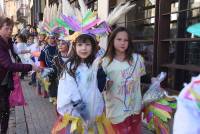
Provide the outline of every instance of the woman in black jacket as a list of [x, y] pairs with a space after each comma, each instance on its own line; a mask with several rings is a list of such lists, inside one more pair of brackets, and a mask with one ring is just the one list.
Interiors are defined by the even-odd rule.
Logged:
[[33, 65], [27, 64], [15, 63], [14, 61], [16, 57], [16, 54], [14, 53], [12, 43], [11, 36], [14, 23], [11, 19], [2, 17], [0, 17], [0, 125], [1, 131], [0, 129], [0, 134], [6, 134], [8, 128], [9, 114], [9, 96], [12, 89], [13, 91], [13, 83], [12, 72], [27, 72], [32, 70], [40, 71], [38, 70], [40, 69]]

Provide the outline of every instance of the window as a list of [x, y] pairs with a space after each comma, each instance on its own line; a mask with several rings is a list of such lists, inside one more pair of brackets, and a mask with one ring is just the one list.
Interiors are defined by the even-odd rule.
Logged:
[[154, 36], [155, 26], [154, 28], [155, 20], [155, 4], [153, 0], [139, 0], [141, 1], [136, 1], [136, 5], [126, 16], [126, 22], [125, 22], [128, 29], [130, 29], [132, 35], [134, 48], [136, 52], [142, 54], [145, 60], [145, 62], [147, 73], [145, 80], [142, 82], [147, 83], [149, 83], [153, 72], [152, 73], [153, 65], [153, 52], [154, 48], [153, 44], [154, 40]]
[[198, 44], [200, 43], [200, 39], [196, 37], [192, 39], [191, 35], [186, 30], [188, 26], [195, 23], [199, 21], [200, 17], [199, 15], [200, 3], [196, 1], [192, 0], [182, 0], [170, 2], [170, 1], [161, 0], [160, 11], [160, 25], [158, 26], [160, 30], [159, 35], [161, 35], [158, 41], [157, 47], [158, 57], [157, 66], [159, 71], [168, 71], [168, 87], [173, 89], [178, 90], [182, 89], [184, 82], [189, 82], [192, 76], [197, 75], [198, 72], [200, 72], [200, 67], [197, 65], [200, 65], [200, 59], [199, 61], [200, 56], [199, 52], [200, 48]]
[[[94, 10], [92, 11], [97, 11], [97, 0], [84, 0], [85, 4], [89, 7], [87, 8]], [[78, 0], [70, 0], [70, 2], [73, 6], [78, 7], [79, 7], [79, 5]]]
[[[200, 38], [196, 37], [192, 37], [189, 33], [186, 32], [187, 27], [200, 21], [200, 0], [160, 0], [159, 3], [155, 3], [156, 0], [136, 0], [136, 5], [130, 12], [126, 14], [126, 18], [123, 22], [119, 21], [118, 25], [124, 24], [131, 32], [133, 39], [135, 50], [139, 52], [144, 56], [147, 70], [147, 77], [146, 82], [150, 82], [150, 77], [155, 76], [162, 71], [168, 72], [168, 77], [165, 83], [166, 87], [170, 88], [174, 90], [178, 90], [182, 89], [184, 82], [190, 81], [191, 77], [195, 75], [200, 72]], [[112, 0], [111, 9], [113, 9], [116, 4], [116, 0]]]

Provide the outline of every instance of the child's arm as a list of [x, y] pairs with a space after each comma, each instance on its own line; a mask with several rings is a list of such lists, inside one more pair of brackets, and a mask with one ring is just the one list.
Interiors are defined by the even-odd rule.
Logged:
[[46, 67], [45, 58], [45, 52], [43, 51], [42, 50], [38, 59], [39, 63], [40, 63], [40, 67], [42, 67], [42, 68]]
[[57, 104], [57, 109], [59, 113], [59, 114], [63, 115], [65, 114], [69, 114], [75, 116], [80, 116], [80, 115], [74, 107], [73, 102], [75, 102], [82, 99], [81, 98], [79, 91], [77, 87], [77, 85], [73, 77], [72, 77], [66, 72], [64, 72], [62, 77], [60, 78], [58, 87]]
[[[135, 90], [134, 93], [134, 103], [135, 101], [134, 112], [135, 114], [139, 114], [141, 112], [142, 104], [142, 98], [141, 91], [141, 87], [137, 87], [139, 88], [133, 89]], [[139, 67], [138, 72], [139, 70], [139, 76], [136, 77], [140, 77], [146, 74], [145, 69], [144, 61], [143, 57], [139, 55], [137, 64], [139, 64], [138, 69]]]
[[105, 90], [106, 82], [106, 78], [107, 76], [102, 67], [103, 66], [99, 66], [97, 73], [97, 76], [98, 88], [100, 91], [101, 92], [103, 92]]
[[146, 74], [146, 68], [145, 70], [144, 60], [142, 56], [140, 54], [139, 56], [139, 60], [138, 58], [139, 63], [137, 64], [139, 64], [140, 74], [139, 72], [140, 76], [140, 77]]
[[105, 59], [101, 59], [99, 62], [98, 70], [97, 71], [97, 78], [98, 88], [100, 91], [101, 92], [105, 91], [106, 90], [110, 89], [111, 85], [112, 87], [113, 81], [108, 78], [106, 72], [106, 68], [108, 64], [108, 60], [107, 58]]

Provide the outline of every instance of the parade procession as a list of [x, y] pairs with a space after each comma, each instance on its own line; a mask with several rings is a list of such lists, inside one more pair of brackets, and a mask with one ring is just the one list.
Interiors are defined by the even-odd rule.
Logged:
[[200, 0], [40, 0], [0, 0], [0, 134], [200, 134], [200, 45]]

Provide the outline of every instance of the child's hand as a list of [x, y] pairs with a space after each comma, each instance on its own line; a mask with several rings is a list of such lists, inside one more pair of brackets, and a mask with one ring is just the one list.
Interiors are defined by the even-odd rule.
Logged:
[[113, 82], [112, 80], [111, 80], [107, 80], [106, 83], [106, 90], [110, 90], [111, 86], [112, 88]]
[[50, 73], [54, 71], [53, 68], [43, 68], [42, 73], [41, 71], [41, 76], [44, 78], [48, 76], [49, 76]]
[[77, 100], [79, 101], [73, 102], [72, 103], [74, 107], [80, 114], [84, 121], [87, 121], [89, 119], [89, 115], [87, 109], [86, 108], [86, 104], [81, 100]]
[[32, 65], [32, 70], [37, 72], [41, 72], [42, 70], [42, 68], [35, 65]]

